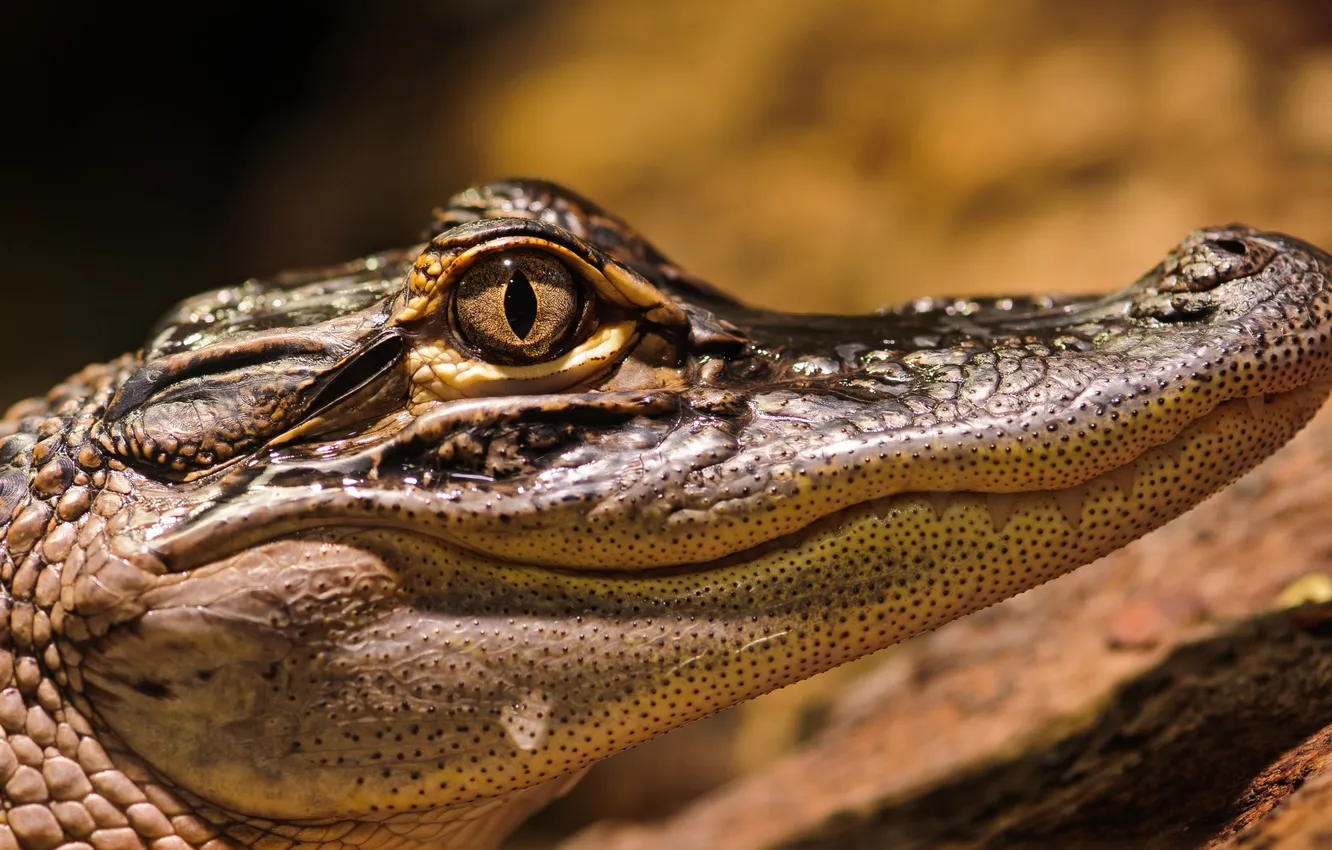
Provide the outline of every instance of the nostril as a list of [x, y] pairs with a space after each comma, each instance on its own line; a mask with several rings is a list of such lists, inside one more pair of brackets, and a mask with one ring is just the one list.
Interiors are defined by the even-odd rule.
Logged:
[[1221, 239], [1214, 242], [1215, 246], [1221, 250], [1231, 254], [1242, 256], [1247, 253], [1247, 246], [1243, 241], [1232, 239]]

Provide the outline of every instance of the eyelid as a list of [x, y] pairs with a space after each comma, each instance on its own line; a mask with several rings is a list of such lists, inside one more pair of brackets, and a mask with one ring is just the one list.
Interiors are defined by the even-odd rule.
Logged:
[[395, 323], [407, 323], [422, 320], [443, 310], [456, 283], [472, 264], [492, 253], [521, 249], [534, 249], [548, 251], [570, 267], [571, 271], [591, 285], [596, 294], [615, 306], [643, 314], [645, 319], [658, 325], [687, 327], [687, 318], [682, 310], [648, 281], [614, 260], [604, 259], [603, 271], [562, 244], [548, 238], [523, 235], [513, 235], [495, 238], [469, 247], [447, 258], [436, 254], [432, 262], [421, 268], [421, 263], [431, 252], [426, 253], [409, 274], [409, 294], [406, 305], [395, 319]]

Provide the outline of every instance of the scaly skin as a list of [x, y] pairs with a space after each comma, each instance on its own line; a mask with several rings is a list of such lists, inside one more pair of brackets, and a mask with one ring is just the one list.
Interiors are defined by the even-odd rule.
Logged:
[[[468, 190], [438, 215], [430, 243], [334, 268], [202, 294], [167, 316], [141, 352], [87, 370], [7, 414], [0, 437], [0, 848], [487, 847], [600, 758], [720, 709], [917, 634], [1090, 562], [1185, 511], [1269, 455], [1313, 415], [1329, 389], [1329, 256], [1292, 238], [1235, 227], [1195, 232], [1140, 281], [1107, 298], [928, 301], [869, 317], [790, 316], [749, 310], [683, 274], [622, 223], [552, 185], [516, 181]], [[502, 300], [461, 302], [461, 282], [503, 250], [555, 257], [577, 282], [569, 291], [503, 279]], [[499, 352], [460, 327], [470, 303], [497, 337], [560, 332], [538, 356]]]

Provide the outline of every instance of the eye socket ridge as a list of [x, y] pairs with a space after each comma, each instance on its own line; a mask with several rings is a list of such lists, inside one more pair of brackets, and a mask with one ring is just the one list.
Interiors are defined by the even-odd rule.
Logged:
[[592, 286], [552, 252], [528, 245], [489, 252], [471, 261], [451, 290], [448, 311], [450, 328], [460, 348], [479, 360], [506, 365], [526, 365], [553, 359], [563, 354], [595, 330], [597, 299]]

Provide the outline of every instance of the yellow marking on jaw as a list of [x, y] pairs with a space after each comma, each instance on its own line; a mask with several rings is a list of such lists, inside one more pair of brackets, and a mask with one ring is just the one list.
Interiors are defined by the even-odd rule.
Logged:
[[610, 367], [625, 353], [637, 337], [635, 322], [626, 321], [602, 326], [586, 342], [567, 353], [548, 362], [526, 365], [498, 365], [467, 357], [461, 352], [440, 342], [419, 344], [408, 352], [405, 363], [413, 382], [411, 408], [414, 413], [435, 402], [472, 397], [547, 393], [562, 390], [593, 377]]
[[[1321, 385], [1281, 394], [1270, 402], [1271, 409], [1281, 414], [1280, 422], [1268, 420], [1267, 410], [1257, 410], [1244, 399], [1225, 403], [1172, 440], [1154, 448], [1133, 461], [1082, 484], [1071, 487], [1025, 493], [908, 494], [875, 500], [877, 515], [886, 516], [901, 499], [926, 500], [941, 520], [945, 511], [966, 505], [968, 510], [984, 509], [991, 531], [998, 535], [1017, 523], [1031, 530], [1035, 518], [1053, 533], [1082, 532], [1085, 519], [1107, 515], [1106, 505], [1118, 501], [1148, 509], [1155, 502], [1161, 512], [1181, 513], [1211, 493], [1197, 482], [1224, 465], [1213, 460], [1220, 453], [1233, 450], [1241, 472], [1258, 462], [1301, 427], [1326, 394], [1327, 382]], [[939, 511], [939, 496], [945, 497], [947, 509]]]

